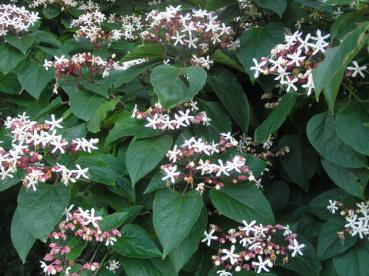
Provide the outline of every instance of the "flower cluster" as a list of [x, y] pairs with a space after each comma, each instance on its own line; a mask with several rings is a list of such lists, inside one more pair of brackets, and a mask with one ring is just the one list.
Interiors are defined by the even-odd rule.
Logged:
[[367, 65], [364, 65], [360, 66], [357, 61], [353, 61], [351, 65], [347, 67], [347, 71], [346, 76], [349, 77], [355, 78], [356, 77], [359, 75], [360, 77], [365, 78], [365, 74], [363, 73], [367, 73]]
[[258, 158], [268, 161], [272, 158], [283, 156], [284, 156], [290, 152], [290, 150], [288, 146], [287, 146], [280, 148], [276, 148], [274, 145], [274, 139], [271, 135], [264, 143], [260, 144], [256, 143], [252, 137], [248, 137], [244, 133], [240, 138], [238, 147], [241, 152], [244, 152], [252, 155]]
[[46, 275], [54, 275], [63, 271], [66, 275], [77, 276], [84, 271], [89, 271], [93, 272], [99, 269], [101, 264], [93, 260], [95, 256], [92, 257], [90, 261], [83, 264], [77, 272], [70, 273], [71, 270], [75, 271], [74, 267], [76, 264], [74, 260], [69, 260], [66, 255], [73, 249], [68, 245], [68, 241], [72, 238], [78, 238], [86, 242], [90, 242], [94, 241], [98, 243], [102, 243], [106, 246], [112, 245], [117, 241], [117, 237], [121, 237], [120, 231], [116, 229], [109, 231], [104, 231], [100, 228], [99, 223], [103, 217], [95, 215], [95, 209], [87, 210], [80, 208], [73, 210], [74, 206], [72, 205], [65, 211], [65, 219], [59, 223], [58, 230], [51, 233], [50, 238], [53, 242], [49, 243], [50, 252], [46, 254], [41, 262], [41, 268]]
[[356, 203], [356, 207], [347, 207], [345, 208], [341, 202], [334, 200], [329, 200], [329, 204], [327, 207], [328, 211], [333, 214], [338, 213], [345, 218], [345, 223], [343, 231], [336, 233], [340, 239], [344, 239], [345, 232], [346, 233], [354, 237], [354, 236], [358, 235], [360, 239], [369, 238], [369, 201]]
[[[69, 142], [60, 135], [57, 134], [57, 128], [64, 128], [61, 124], [63, 118], [56, 120], [55, 116], [51, 114], [51, 120], [45, 120], [43, 125], [31, 120], [24, 114], [14, 118], [8, 117], [5, 123], [5, 128], [9, 130], [12, 138], [12, 144], [11, 149], [6, 150], [0, 146], [0, 179], [5, 180], [8, 178], [13, 178], [19, 169], [24, 171], [25, 175], [23, 179], [23, 183], [26, 188], [36, 191], [38, 182], [45, 182], [53, 179], [59, 180], [66, 185], [76, 182], [79, 178], [89, 179], [88, 172], [88, 168], [82, 168], [77, 164], [75, 169], [70, 170], [61, 164], [57, 163], [57, 153], [64, 154], [67, 152], [73, 152], [84, 151], [89, 152], [97, 148], [98, 139], [91, 139], [79, 138]], [[43, 155], [52, 158], [56, 163], [49, 166], [46, 161], [43, 161]]]
[[132, 15], [118, 16], [117, 16], [113, 14], [111, 15], [110, 15], [107, 22], [110, 23], [115, 24], [119, 24], [119, 28], [111, 30], [111, 39], [114, 41], [122, 39], [129, 40], [135, 40], [139, 38], [140, 36], [140, 31], [142, 31], [143, 27], [142, 20], [141, 16]]
[[[71, 27], [77, 28], [76, 32], [74, 36], [76, 40], [82, 39], [86, 39], [97, 46], [101, 46], [101, 43], [105, 42], [112, 43], [110, 42], [123, 39], [130, 40], [134, 40], [138, 38], [139, 34], [143, 27], [141, 17], [133, 15], [127, 16], [118, 16], [112, 15], [108, 18], [102, 13], [97, 9], [85, 13], [78, 18], [72, 21]], [[116, 28], [110, 31], [104, 30], [103, 25], [107, 23], [119, 25]]]
[[243, 221], [244, 225], [240, 226], [236, 229], [231, 229], [226, 232], [214, 225], [210, 225], [209, 233], [205, 231], [203, 240], [209, 247], [213, 241], [216, 241], [220, 247], [217, 255], [212, 256], [213, 261], [218, 270], [217, 273], [224, 276], [232, 275], [232, 272], [249, 271], [254, 271], [257, 273], [269, 272], [278, 263], [287, 263], [289, 255], [286, 253], [290, 252], [293, 259], [296, 255], [303, 255], [304, 244], [300, 244], [297, 240], [297, 235], [291, 231], [288, 225], [284, 226], [279, 224], [275, 225], [257, 225], [255, 220], [249, 223]]
[[[160, 166], [164, 175], [162, 179], [168, 183], [174, 184], [182, 180], [196, 190], [201, 194], [208, 188], [212, 188], [219, 189], [224, 186], [222, 178], [228, 178], [227, 180], [233, 183], [241, 181], [257, 181], [246, 164], [246, 160], [243, 156], [237, 155], [233, 157], [225, 157], [230, 160], [225, 161], [221, 159], [228, 149], [237, 147], [238, 143], [229, 133], [221, 133], [219, 143], [209, 143], [201, 138], [197, 139], [193, 137], [185, 140], [181, 146], [175, 145], [173, 149], [168, 151], [166, 155], [171, 163]], [[214, 158], [214, 154], [218, 154], [218, 159]]]
[[164, 110], [159, 102], [154, 105], [144, 112], [139, 111], [136, 105], [132, 112], [132, 118], [140, 119], [141, 120], [145, 120], [148, 122], [145, 126], [152, 129], [171, 130], [178, 129], [184, 127], [188, 127], [193, 124], [194, 125], [208, 125], [210, 121], [205, 111], [198, 112], [197, 101], [191, 101], [177, 107], [179, 111], [174, 114], [174, 118], [170, 116], [170, 114]]
[[258, 78], [260, 74], [269, 75], [276, 75], [274, 80], [278, 80], [282, 88], [286, 90], [286, 92], [297, 91], [299, 85], [306, 90], [307, 95], [311, 95], [315, 87], [314, 86], [312, 70], [317, 67], [324, 57], [323, 53], [325, 52], [329, 45], [329, 43], [325, 40], [331, 35], [322, 35], [321, 31], [317, 30], [315, 36], [308, 34], [304, 37], [298, 31], [293, 34], [285, 36], [285, 43], [277, 45], [274, 49], [271, 50], [271, 55], [269, 58], [263, 57], [260, 62], [253, 58], [254, 66], [249, 69], [255, 71], [254, 77]]
[[36, 8], [40, 6], [46, 7], [48, 5], [52, 4], [60, 6], [62, 10], [73, 7], [77, 7], [79, 3], [78, 1], [74, 0], [33, 0], [33, 1], [29, 6], [32, 8]]
[[66, 58], [65, 56], [58, 57], [54, 56], [54, 61], [45, 60], [44, 65], [45, 69], [54, 68], [56, 75], [56, 79], [59, 79], [64, 76], [65, 77], [72, 76], [81, 78], [85, 76], [92, 81], [94, 80], [95, 76], [100, 75], [104, 77], [108, 76], [110, 71], [114, 70], [119, 71], [123, 71], [136, 64], [142, 63], [146, 59], [139, 59], [126, 62], [120, 64], [116, 62], [111, 58], [105, 62], [101, 57], [93, 55], [90, 53], [79, 53], [74, 55], [70, 58]]
[[238, 48], [239, 42], [233, 41], [234, 32], [231, 27], [227, 26], [218, 19], [216, 15], [205, 10], [193, 10], [187, 13], [181, 11], [181, 6], [176, 7], [170, 6], [164, 11], [153, 10], [147, 15], [146, 20], [147, 30], [142, 33], [142, 39], [149, 41], [153, 41], [166, 44], [179, 49], [184, 59], [191, 59], [192, 64], [201, 66], [205, 68], [209, 68], [213, 62], [210, 60], [210, 56], [204, 57], [210, 49], [219, 47], [223, 48], [227, 48], [231, 50]]
[[241, 29], [246, 30], [250, 29], [250, 28], [258, 25], [258, 21], [260, 21], [263, 15], [255, 4], [254, 1], [248, 0], [238, 0], [239, 5], [242, 13], [241, 16], [237, 16], [234, 20]]
[[8, 34], [15, 34], [17, 35], [23, 32], [27, 32], [31, 27], [35, 25], [38, 20], [40, 19], [37, 12], [32, 12], [28, 11], [25, 7], [18, 7], [14, 5], [8, 4], [2, 4], [0, 7], [0, 36], [4, 36]]

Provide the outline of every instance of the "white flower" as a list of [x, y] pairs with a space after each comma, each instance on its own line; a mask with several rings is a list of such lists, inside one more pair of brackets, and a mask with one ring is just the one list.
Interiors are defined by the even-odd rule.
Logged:
[[255, 268], [256, 269], [256, 273], [258, 273], [258, 274], [265, 271], [265, 272], [269, 272], [269, 268], [267, 266], [271, 267], [273, 265], [269, 259], [263, 260], [261, 256], [259, 254], [258, 256], [258, 262], [252, 262], [252, 264]]
[[161, 179], [164, 181], [169, 179], [171, 183], [175, 183], [175, 178], [180, 175], [180, 172], [177, 172], [177, 167], [176, 165], [174, 166], [166, 167], [163, 169], [165, 174], [167, 174]]
[[105, 245], [107, 246], [111, 245], [112, 247], [117, 240], [115, 237], [108, 237], [106, 240]]
[[297, 240], [295, 239], [293, 239], [293, 243], [288, 246], [288, 249], [292, 251], [293, 251], [291, 255], [293, 256], [291, 257], [295, 257], [298, 254], [302, 256], [303, 254], [301, 250], [301, 249], [305, 248], [305, 245], [303, 244], [299, 244]]
[[326, 208], [333, 214], [335, 214], [336, 210], [338, 210], [337, 203], [338, 205], [337, 201], [333, 200], [329, 200], [329, 204]]
[[267, 63], [267, 61], [262, 61], [261, 63], [257, 63], [259, 62], [254, 58], [253, 57], [254, 66], [249, 69], [255, 71], [254, 78], [258, 78], [261, 72], [262, 73], [263, 73], [265, 69], [262, 67], [265, 66]]
[[95, 218], [95, 210], [93, 207], [90, 211], [90, 214], [87, 214], [86, 218], [85, 216], [85, 220], [83, 224], [83, 225], [87, 225], [91, 223], [94, 227], [98, 228], [100, 226], [97, 223], [97, 222], [102, 220], [102, 217], [100, 216], [96, 216]]
[[212, 229], [208, 234], [205, 230], [204, 232], [204, 236], [206, 236], [200, 241], [202, 242], [206, 242], [207, 246], [210, 246], [211, 245], [211, 241], [213, 240], [217, 240], [218, 238], [219, 237], [212, 235], [215, 233], [215, 229]]
[[235, 247], [236, 246], [232, 245], [230, 250], [224, 249], [222, 251], [225, 255], [221, 258], [223, 261], [229, 259], [231, 264], [234, 265], [237, 260], [237, 259], [239, 256], [239, 255], [234, 253], [235, 249]]
[[50, 130], [54, 130], [56, 128], [62, 128], [64, 127], [60, 124], [63, 120], [63, 118], [61, 118], [57, 120], [56, 119], [54, 114], [52, 114], [51, 117], [51, 121], [45, 120], [45, 123], [49, 125], [50, 125]]
[[232, 273], [228, 272], [225, 270], [220, 270], [215, 273], [219, 274], [219, 276], [232, 276]]
[[367, 65], [359, 66], [358, 62], [357, 61], [353, 61], [351, 66], [347, 67], [347, 70], [352, 71], [352, 77], [356, 77], [358, 74], [363, 78], [365, 78], [365, 76], [363, 72], [364, 71], [367, 69]]
[[256, 220], [251, 221], [249, 224], [244, 220], [242, 222], [244, 225], [244, 227], [240, 228], [241, 231], [245, 231], [247, 236], [248, 235], [249, 235], [251, 231], [254, 232], [255, 230], [255, 228]]

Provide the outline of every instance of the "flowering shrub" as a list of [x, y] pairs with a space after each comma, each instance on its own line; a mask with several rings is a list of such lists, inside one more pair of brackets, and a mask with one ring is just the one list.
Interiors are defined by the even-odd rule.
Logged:
[[164, 276], [187, 275], [229, 276], [234, 275], [367, 275], [369, 247], [368, 159], [369, 151], [368, 65], [369, 3], [364, 0], [230, 0], [153, 1], [33, 0], [2, 1], [0, 8], [0, 200], [3, 204], [1, 222], [0, 275], [160, 275]]

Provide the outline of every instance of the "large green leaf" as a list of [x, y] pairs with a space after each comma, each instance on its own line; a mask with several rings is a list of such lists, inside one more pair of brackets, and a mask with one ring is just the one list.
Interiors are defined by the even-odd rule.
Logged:
[[233, 73], [228, 70], [219, 70], [217, 71], [209, 77], [208, 82], [224, 106], [244, 132], [247, 133], [249, 125], [250, 117], [250, 109], [248, 100], [246, 95], [242, 87], [239, 83], [236, 77]]
[[105, 216], [101, 222], [100, 221], [99, 225], [103, 231], [107, 231], [118, 228], [129, 218], [129, 212], [115, 212], [115, 213]]
[[203, 234], [207, 227], [207, 220], [208, 222], [207, 212], [205, 208], [203, 208], [201, 214], [189, 233], [188, 237], [183, 240], [180, 245], [169, 254], [169, 256], [177, 271], [179, 271], [187, 262], [196, 251], [203, 236]]
[[287, 146], [290, 148], [290, 152], [284, 156], [280, 156], [280, 160], [283, 168], [286, 172], [289, 178], [294, 182], [301, 188], [306, 191], [308, 191], [310, 184], [310, 180], [316, 172], [318, 159], [315, 154], [313, 149], [306, 144], [299, 135], [290, 134], [282, 137], [278, 142], [279, 147]]
[[359, 243], [354, 247], [342, 254], [333, 258], [333, 264], [338, 276], [365, 275], [369, 275], [369, 261], [368, 263], [369, 255], [369, 247], [368, 243], [364, 242], [365, 243]]
[[168, 135], [163, 136], [145, 139], [136, 139], [132, 140], [129, 146], [127, 151], [126, 158], [127, 167], [133, 186], [143, 177], [155, 168], [163, 158], [172, 145], [172, 137]]
[[32, 47], [33, 43], [35, 42], [35, 38], [31, 35], [15, 36], [8, 35], [6, 38], [7, 43], [11, 45], [16, 48], [24, 54], [26, 54], [29, 48]]
[[241, 184], [234, 184], [226, 185], [219, 190], [210, 190], [210, 199], [220, 214], [242, 223], [242, 220], [250, 221], [255, 220], [260, 223], [270, 224], [274, 222], [274, 216], [268, 201], [260, 190], [252, 183], [245, 183]]
[[166, 109], [172, 108], [193, 98], [204, 86], [206, 82], [207, 75], [204, 69], [200, 67], [192, 67], [180, 68], [169, 65], [159, 65], [153, 69], [150, 79], [152, 86], [153, 84], [154, 91], [163, 107]]
[[319, 153], [326, 159], [340, 166], [350, 168], [361, 168], [367, 166], [367, 162], [366, 157], [356, 152], [349, 146], [342, 141], [337, 135], [334, 126], [334, 121], [332, 117], [327, 112], [316, 115], [309, 120], [307, 127], [307, 135], [310, 142]]
[[157, 191], [153, 203], [153, 223], [155, 231], [163, 247], [163, 258], [166, 256], [176, 248], [187, 238], [200, 215], [203, 204], [202, 197], [195, 192], [197, 191], [192, 191], [184, 195], [167, 189]]
[[85, 121], [90, 121], [104, 100], [104, 97], [95, 94], [87, 91], [80, 91], [77, 89], [72, 89], [65, 87], [63, 87], [69, 95], [69, 102], [72, 113], [77, 117]]
[[13, 70], [25, 57], [19, 51], [14, 48], [10, 46], [4, 45], [0, 45], [0, 72], [6, 75], [7, 74]]
[[22, 221], [31, 234], [38, 239], [45, 240], [54, 227], [60, 220], [69, 201], [69, 190], [64, 184], [57, 184], [56, 186], [44, 184], [38, 184], [37, 191], [33, 192], [22, 188], [18, 196], [18, 210]]
[[11, 225], [11, 239], [14, 247], [23, 263], [25, 263], [28, 254], [33, 245], [36, 241], [37, 240], [28, 230], [21, 219], [18, 209], [16, 209], [14, 213]]
[[284, 122], [290, 113], [295, 104], [299, 94], [293, 93], [289, 94], [285, 94], [282, 98], [279, 104], [271, 113], [267, 118], [255, 131], [255, 141], [258, 143], [262, 143], [266, 141], [269, 137], [272, 134], [279, 129], [279, 128]]
[[165, 49], [163, 45], [158, 43], [147, 43], [143, 45], [140, 45], [130, 51], [123, 57], [122, 61], [126, 61], [143, 58], [157, 58], [164, 59], [165, 57]]
[[335, 128], [338, 136], [347, 144], [355, 150], [365, 155], [369, 155], [369, 127], [365, 126], [365, 124], [369, 123], [369, 109], [366, 109], [364, 105], [356, 103], [358, 104], [352, 104], [347, 106], [343, 109], [338, 112], [336, 117], [335, 124]]
[[354, 246], [358, 239], [358, 236], [354, 237], [348, 234], [345, 235], [345, 239], [341, 240], [338, 236], [337, 232], [343, 231], [344, 227], [344, 220], [340, 219], [331, 219], [323, 225], [319, 235], [317, 247], [317, 254], [319, 259], [324, 260], [331, 258], [339, 254], [344, 252], [353, 246]]
[[17, 74], [9, 73], [6, 75], [0, 73], [0, 93], [13, 94], [11, 95], [18, 94], [21, 92], [21, 85], [20, 85], [16, 75]]
[[121, 255], [127, 257], [148, 259], [158, 257], [162, 255], [160, 251], [155, 244], [150, 238], [146, 231], [137, 225], [131, 224], [127, 224], [121, 228], [122, 237], [118, 238], [116, 242], [113, 246], [113, 250]]
[[43, 67], [38, 63], [32, 60], [26, 60], [20, 64], [17, 68], [17, 73], [18, 79], [23, 88], [32, 96], [37, 100], [38, 100], [42, 92], [46, 86], [54, 77], [54, 73], [50, 70], [46, 71], [44, 67]]
[[279, 15], [281, 18], [287, 6], [287, 1], [285, 0], [255, 0], [255, 3], [260, 7], [272, 10], [273, 11]]
[[117, 179], [123, 176], [123, 172], [121, 169], [121, 165], [118, 158], [112, 155], [107, 154], [93, 153], [95, 154], [84, 155], [79, 158], [77, 162], [81, 167], [85, 168], [89, 168], [89, 174], [91, 175], [91, 179], [95, 182], [107, 185], [115, 185]]
[[176, 276], [177, 274], [173, 266], [170, 262], [168, 258], [164, 260], [157, 259], [153, 259], [147, 260], [142, 259], [124, 258], [122, 261], [122, 265], [125, 271], [128, 276]]
[[113, 99], [108, 101], [104, 101], [95, 112], [92, 116], [90, 121], [88, 122], [87, 127], [88, 130], [93, 133], [96, 133], [100, 131], [100, 127], [101, 123], [106, 117], [108, 113], [114, 110], [116, 106], [119, 101], [117, 99]]
[[253, 58], [258, 59], [265, 56], [269, 56], [272, 48], [277, 44], [283, 42], [284, 38], [284, 28], [282, 24], [278, 23], [271, 23], [265, 26], [253, 28], [243, 33], [240, 38], [241, 43], [241, 47], [236, 53], [236, 55], [251, 79], [254, 80], [254, 73], [250, 69], [253, 65]]
[[114, 123], [114, 127], [110, 131], [105, 140], [105, 147], [118, 139], [130, 136], [135, 136], [141, 138], [146, 138], [156, 136], [161, 133], [159, 130], [155, 130], [151, 128], [145, 127], [146, 121], [142, 120], [132, 119], [131, 114], [127, 112], [128, 113], [122, 113], [119, 117]]
[[322, 91], [324, 94], [330, 110], [333, 111], [337, 95], [344, 75], [347, 67], [352, 60], [358, 53], [367, 41], [367, 34], [366, 34], [369, 24], [365, 24], [346, 35], [341, 44], [337, 47], [329, 49], [325, 54], [325, 58], [319, 65], [317, 69], [313, 70], [313, 73], [316, 97], [318, 98]]
[[322, 158], [321, 162], [324, 168], [328, 175], [336, 185], [348, 193], [353, 195], [361, 199], [365, 199], [365, 190], [368, 183], [369, 177], [369, 171], [366, 169], [355, 169], [345, 168], [337, 165], [327, 160], [323, 159]]

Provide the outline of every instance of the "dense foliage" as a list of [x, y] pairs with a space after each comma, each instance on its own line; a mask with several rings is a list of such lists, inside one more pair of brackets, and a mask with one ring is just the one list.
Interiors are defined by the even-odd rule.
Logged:
[[369, 2], [360, 0], [207, 0], [168, 1], [114, 0], [97, 2], [77, 0], [15, 0], [0, 4], [0, 108], [2, 123], [0, 134], [1, 248], [0, 274], [5, 275], [126, 275], [131, 276], [216, 275], [220, 276], [268, 274], [275, 275], [318, 275], [359, 276], [369, 275], [369, 207], [367, 186], [369, 179], [369, 96], [368, 92]]

